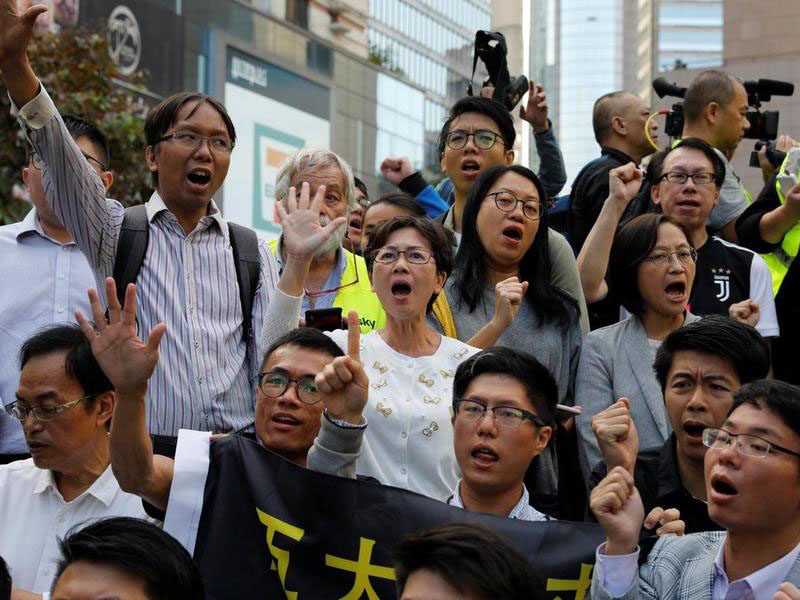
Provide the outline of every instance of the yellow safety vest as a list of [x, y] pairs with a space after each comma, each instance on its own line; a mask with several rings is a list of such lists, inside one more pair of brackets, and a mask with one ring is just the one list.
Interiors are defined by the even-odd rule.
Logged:
[[[346, 284], [358, 278], [358, 282], [338, 290], [332, 306], [341, 308], [344, 317], [351, 310], [355, 310], [359, 316], [362, 335], [385, 327], [386, 319], [385, 313], [378, 297], [371, 289], [366, 264], [363, 257], [351, 253], [343, 247], [339, 250], [345, 253], [346, 265], [342, 275], [341, 283]], [[268, 244], [277, 257], [277, 239]]]
[[[797, 256], [800, 245], [800, 223], [796, 223], [784, 236], [780, 246], [776, 250], [769, 254], [761, 254], [770, 270], [772, 276], [773, 290], [773, 294], [776, 295], [792, 261]], [[785, 172], [789, 156], [787, 152], [787, 156], [782, 164], [775, 181], [775, 189], [781, 204], [785, 202], [779, 179], [781, 175]]]

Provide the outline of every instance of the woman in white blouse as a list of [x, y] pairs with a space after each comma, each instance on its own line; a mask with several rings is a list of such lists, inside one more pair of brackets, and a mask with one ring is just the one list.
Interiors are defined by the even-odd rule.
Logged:
[[[460, 474], [453, 452], [453, 435], [449, 412], [453, 379], [457, 365], [478, 350], [462, 342], [442, 336], [428, 325], [426, 317], [452, 269], [452, 242], [443, 227], [429, 220], [411, 217], [398, 217], [380, 226], [372, 235], [365, 256], [372, 286], [386, 313], [386, 327], [361, 337], [361, 357], [370, 380], [369, 401], [364, 413], [369, 423], [356, 469], [358, 474], [372, 476], [382, 483], [411, 490], [441, 500], [450, 496]], [[345, 221], [336, 220], [325, 227], [319, 225], [320, 190], [311, 203], [305, 183], [299, 201], [291, 189], [286, 202], [278, 208], [288, 257], [277, 291], [268, 308], [262, 338], [262, 348], [298, 324], [304, 278], [314, 250]], [[347, 331], [339, 330], [328, 334], [345, 350], [347, 343]]]

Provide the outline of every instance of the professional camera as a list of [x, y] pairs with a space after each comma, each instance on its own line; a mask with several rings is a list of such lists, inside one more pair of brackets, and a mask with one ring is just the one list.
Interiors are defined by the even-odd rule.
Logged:
[[518, 104], [522, 97], [528, 90], [528, 79], [524, 74], [512, 79], [509, 74], [507, 60], [507, 46], [505, 38], [501, 32], [476, 31], [472, 77], [468, 86], [467, 95], [473, 95], [472, 79], [474, 76], [478, 58], [483, 62], [489, 75], [489, 83], [494, 87], [493, 98], [505, 105], [509, 112]]
[[[778, 159], [782, 160], [781, 153], [774, 149], [774, 143], [770, 143], [777, 138], [778, 133], [779, 111], [760, 111], [761, 104], [770, 100], [773, 95], [790, 96], [794, 94], [794, 85], [788, 82], [766, 79], [760, 79], [756, 81], [744, 81], [743, 85], [748, 96], [748, 104], [755, 109], [747, 112], [746, 116], [751, 126], [745, 133], [744, 138], [760, 140], [751, 156], [749, 165], [759, 167], [758, 150], [766, 144], [767, 148], [767, 158], [774, 164]], [[680, 137], [682, 133], [684, 120], [682, 103], [673, 104], [671, 111], [666, 117], [665, 132], [671, 137]], [[661, 77], [653, 81], [653, 87], [657, 95], [661, 98], [668, 96], [684, 98], [688, 88], [669, 83], [665, 78]]]

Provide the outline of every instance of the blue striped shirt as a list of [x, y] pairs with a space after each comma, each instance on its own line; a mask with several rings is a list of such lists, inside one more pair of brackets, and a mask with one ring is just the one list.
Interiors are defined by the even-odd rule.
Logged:
[[[141, 338], [161, 321], [168, 325], [160, 347], [160, 360], [149, 383], [147, 421], [151, 433], [176, 436], [180, 428], [221, 432], [251, 429], [254, 418], [255, 387], [261, 354], [258, 339], [244, 340], [243, 315], [227, 223], [212, 199], [208, 212], [191, 233], [186, 234], [156, 192], [146, 205], [150, 226], [148, 247], [137, 281], [137, 318]], [[37, 96], [18, 111], [29, 140], [43, 160], [43, 181], [47, 197], [53, 199], [54, 211], [89, 260], [98, 281], [112, 275], [124, 207], [117, 201], [105, 198], [102, 183], [66, 130], [54, 105], [43, 87]], [[252, 331], [261, 332], [263, 314], [278, 281], [278, 270], [271, 250], [260, 242], [261, 269], [253, 309]], [[99, 290], [105, 304], [104, 288]]]

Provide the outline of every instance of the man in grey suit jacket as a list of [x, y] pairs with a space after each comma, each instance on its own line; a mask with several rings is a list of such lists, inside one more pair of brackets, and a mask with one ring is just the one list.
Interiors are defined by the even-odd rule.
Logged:
[[705, 429], [702, 441], [709, 447], [705, 460], [709, 516], [726, 528], [727, 532], [705, 532], [678, 538], [661, 538], [639, 568], [637, 581], [638, 540], [643, 518], [643, 507], [631, 475], [621, 467], [616, 468], [592, 491], [590, 506], [607, 535], [607, 541], [598, 548], [592, 588], [592, 599], [618, 598], [687, 599], [738, 598], [773, 599], [800, 598], [800, 510], [800, 388], [778, 381], [761, 380], [744, 386], [735, 393], [733, 405], [721, 429]]

